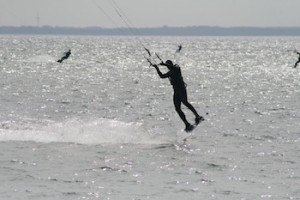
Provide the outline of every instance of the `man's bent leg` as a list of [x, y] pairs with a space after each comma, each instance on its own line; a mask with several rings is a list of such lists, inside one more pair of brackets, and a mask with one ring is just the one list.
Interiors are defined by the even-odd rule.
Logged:
[[188, 122], [184, 113], [182, 112], [181, 107], [181, 100], [179, 96], [175, 94], [174, 94], [173, 98], [175, 109], [178, 114], [183, 122], [185, 123], [186, 127], [187, 128], [191, 126], [189, 122]]
[[192, 111], [195, 116], [198, 117], [199, 115], [193, 106], [187, 101], [183, 101], [182, 103], [188, 108]]

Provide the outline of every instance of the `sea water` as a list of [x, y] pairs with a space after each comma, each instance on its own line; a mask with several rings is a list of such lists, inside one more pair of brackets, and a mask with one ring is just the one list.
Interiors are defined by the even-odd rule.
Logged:
[[[241, 37], [122, 37], [58, 36], [0, 36], [0, 37], [0, 199], [7, 200], [62, 200], [109, 199], [113, 200], [142, 199], [171, 199], [175, 200], [214, 199], [226, 200], [239, 199], [251, 200], [262, 199], [300, 199], [300, 67], [293, 68], [298, 56], [293, 51], [300, 48], [300, 37], [277, 38], [259, 37], [255, 38]], [[191, 134], [183, 131], [184, 125], [175, 111], [173, 104], [173, 92], [168, 79], [160, 79], [154, 68], [150, 67], [144, 56], [149, 57], [143, 47], [149, 48], [152, 53], [152, 62], [160, 63], [159, 59], [154, 55], [154, 51], [164, 60], [170, 59], [180, 65], [187, 88], [189, 101], [205, 119]], [[56, 62], [70, 48], [72, 53], [70, 58], [61, 63]], [[195, 120], [191, 112], [182, 106], [191, 124]], [[180, 53], [176, 53], [177, 46], [181, 44], [183, 48]], [[165, 68], [161, 67], [162, 72], [166, 72]]]

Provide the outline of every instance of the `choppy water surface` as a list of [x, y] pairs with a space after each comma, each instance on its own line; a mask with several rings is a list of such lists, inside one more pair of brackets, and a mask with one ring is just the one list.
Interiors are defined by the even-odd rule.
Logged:
[[[157, 37], [149, 38], [107, 37], [0, 36], [0, 199], [219, 199], [300, 199], [300, 101], [300, 68], [292, 68], [298, 56], [292, 51], [296, 48], [300, 49], [300, 38], [208, 38], [204, 37], [176, 38]], [[160, 55], [164, 59], [172, 59], [181, 66], [183, 75], [188, 87], [189, 100], [206, 120], [189, 135], [182, 131], [184, 126], [175, 112], [172, 100], [172, 88], [167, 80], [160, 80], [154, 69], [149, 67], [143, 56], [148, 54], [143, 50], [141, 43]], [[69, 48], [73, 51], [70, 58], [61, 64], [54, 62]], [[184, 45], [181, 54], [175, 53], [178, 44]], [[190, 121], [194, 120], [190, 112], [184, 108]], [[187, 142], [183, 142], [184, 137], [188, 137]]]

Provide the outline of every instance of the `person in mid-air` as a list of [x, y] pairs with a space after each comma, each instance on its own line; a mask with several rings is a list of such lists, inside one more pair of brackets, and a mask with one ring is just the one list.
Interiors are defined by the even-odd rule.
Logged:
[[179, 45], [177, 50], [176, 51], [178, 54], [182, 49], [182, 45]]
[[176, 64], [174, 65], [172, 61], [171, 60], [167, 60], [164, 64], [162, 61], [159, 65], [166, 66], [169, 70], [167, 73], [163, 74], [158, 67], [159, 66], [155, 64], [152, 65], [156, 70], [160, 78], [169, 78], [170, 82], [173, 87], [174, 91], [173, 100], [175, 107], [176, 111], [180, 117], [183, 122], [184, 122], [186, 127], [185, 130], [187, 132], [191, 131], [194, 127], [194, 126], [190, 124], [187, 120], [185, 115], [181, 109], [181, 103], [182, 103], [188, 108], [192, 111], [195, 116], [195, 124], [199, 124], [200, 122], [204, 120], [204, 118], [198, 114], [194, 107], [188, 102], [187, 96], [186, 85], [184, 81], [182, 76], [180, 67]]
[[294, 68], [298, 67], [297, 66], [299, 62], [300, 64], [300, 53], [296, 51], [296, 52], [299, 56], [298, 61], [295, 63]]
[[69, 58], [69, 57], [71, 54], [71, 50], [69, 49], [68, 51], [64, 53], [64, 55], [61, 59], [57, 60], [57, 62], [62, 63], [63, 61], [64, 60], [68, 58]]

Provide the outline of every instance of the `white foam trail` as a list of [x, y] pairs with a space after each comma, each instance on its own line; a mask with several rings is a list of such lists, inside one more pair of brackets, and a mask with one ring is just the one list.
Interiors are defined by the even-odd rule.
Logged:
[[46, 62], [56, 62], [55, 58], [49, 55], [40, 55], [30, 58], [24, 62], [34, 63], [35, 62], [43, 63]]
[[147, 144], [154, 144], [159, 143], [153, 139], [147, 131], [145, 131], [141, 123], [130, 123], [107, 119], [100, 119], [89, 121], [85, 121], [74, 119], [65, 122], [52, 124], [45, 127], [33, 127], [29, 130], [22, 130], [0, 129], [0, 141], [30, 141], [47, 143], [54, 142], [65, 142], [85, 144], [98, 144], [109, 143], [113, 144], [122, 143]]

